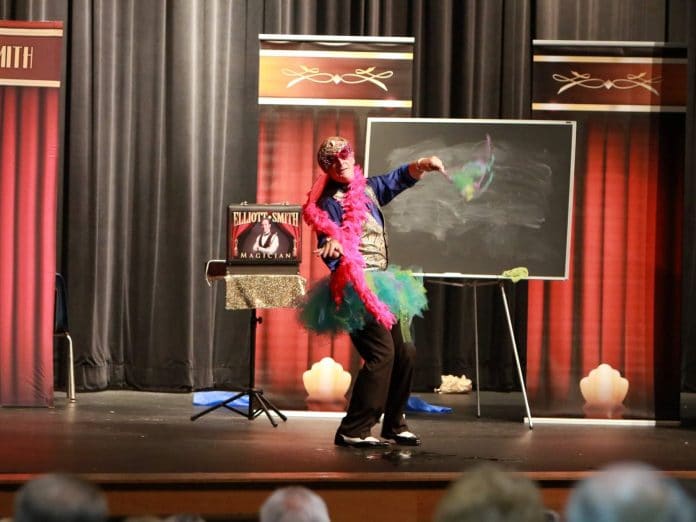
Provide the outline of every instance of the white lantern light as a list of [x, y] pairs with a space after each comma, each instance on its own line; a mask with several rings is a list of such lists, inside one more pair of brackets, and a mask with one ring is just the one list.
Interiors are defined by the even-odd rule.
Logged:
[[350, 387], [351, 379], [350, 373], [344, 370], [341, 364], [330, 357], [324, 357], [320, 361], [313, 364], [310, 370], [305, 371], [302, 377], [304, 386], [308, 394], [307, 401], [309, 403], [317, 402], [322, 403], [345, 403], [345, 395]]
[[621, 376], [619, 372], [608, 364], [602, 363], [596, 368], [590, 371], [588, 375], [580, 380], [580, 390], [582, 395], [586, 402], [585, 411], [588, 415], [596, 415], [612, 417], [619, 415], [623, 409], [622, 403], [627, 394], [629, 386], [629, 381]]

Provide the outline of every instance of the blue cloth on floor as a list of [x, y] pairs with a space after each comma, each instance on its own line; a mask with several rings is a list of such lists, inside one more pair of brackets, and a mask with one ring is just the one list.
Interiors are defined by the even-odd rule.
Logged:
[[419, 397], [415, 396], [410, 396], [407, 401], [406, 410], [408, 412], [433, 413], [443, 414], [446, 413], [452, 413], [453, 409], [449, 407], [443, 406], [433, 405], [428, 403]]
[[[214, 406], [236, 395], [241, 392], [229, 391], [202, 391], [193, 393], [193, 406]], [[229, 406], [239, 408], [244, 408], [248, 409], [249, 405], [249, 396], [245, 394], [228, 404]]]

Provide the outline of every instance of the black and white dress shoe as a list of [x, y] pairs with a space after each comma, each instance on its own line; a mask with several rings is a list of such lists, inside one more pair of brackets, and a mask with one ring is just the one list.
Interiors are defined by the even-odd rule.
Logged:
[[420, 437], [413, 433], [409, 431], [405, 431], [398, 433], [382, 433], [383, 438], [394, 442], [399, 445], [410, 446], [417, 446], [421, 445], [421, 441]]
[[390, 446], [388, 442], [382, 441], [372, 436], [368, 436], [363, 438], [359, 437], [350, 437], [336, 432], [334, 443], [339, 446], [352, 447], [365, 448], [386, 447]]

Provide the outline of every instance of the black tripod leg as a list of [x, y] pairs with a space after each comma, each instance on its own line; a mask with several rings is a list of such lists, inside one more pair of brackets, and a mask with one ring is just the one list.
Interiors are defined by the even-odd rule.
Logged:
[[[266, 405], [262, 395], [257, 392], [253, 392], [255, 396], [258, 400], [259, 405], [259, 409], [264, 412], [274, 428], [278, 426], [272, 417]], [[251, 415], [251, 409], [250, 412]]]
[[[277, 428], [277, 424], [272, 417], [271, 411], [278, 415], [283, 421], [287, 421], [287, 417], [280, 412], [272, 403], [263, 396], [263, 392], [254, 388], [255, 378], [255, 350], [256, 328], [262, 319], [256, 316], [256, 309], [251, 309], [249, 340], [249, 376], [247, 389], [220, 403], [192, 416], [191, 422], [202, 416], [219, 408], [224, 407], [251, 420], [255, 419], [263, 411], [266, 415], [273, 426]], [[249, 399], [248, 409], [246, 413], [228, 404], [245, 395], [248, 395]], [[255, 403], [256, 399], [258, 406]]]
[[283, 421], [287, 421], [287, 417], [268, 399], [263, 395], [259, 394], [259, 401], [263, 403], [267, 409], [269, 409], [276, 413]]
[[240, 392], [235, 395], [231, 397], [220, 403], [210, 407], [203, 411], [191, 416], [190, 420], [193, 421], [213, 411], [222, 407], [228, 407], [227, 405], [245, 394], [247, 392]]
[[253, 418], [251, 412], [251, 408], [253, 407], [252, 402], [251, 391], [247, 390], [239, 396], [249, 396], [249, 401], [247, 413], [241, 410], [234, 406], [230, 406], [229, 404], [224, 404], [225, 408], [229, 410], [245, 417], [250, 420]]

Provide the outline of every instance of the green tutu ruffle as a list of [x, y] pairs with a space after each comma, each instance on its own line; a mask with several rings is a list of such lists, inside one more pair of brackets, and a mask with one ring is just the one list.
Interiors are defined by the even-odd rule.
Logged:
[[[337, 308], [331, 296], [328, 276], [315, 283], [300, 305], [299, 312], [300, 319], [306, 328], [318, 333], [352, 332], [363, 328], [370, 315], [351, 284], [345, 286], [343, 303]], [[365, 271], [365, 278], [369, 287], [400, 321], [403, 328], [408, 326], [415, 315], [421, 315], [427, 308], [426, 292], [421, 278], [415, 277], [411, 271], [391, 267], [385, 271]]]

